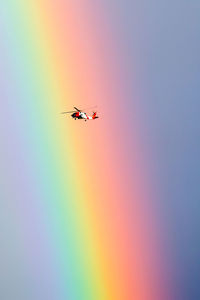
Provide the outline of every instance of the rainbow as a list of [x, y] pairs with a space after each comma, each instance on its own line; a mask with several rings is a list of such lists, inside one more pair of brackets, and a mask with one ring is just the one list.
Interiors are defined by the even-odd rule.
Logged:
[[[4, 103], [2, 121], [7, 133], [4, 139], [3, 153], [4, 187], [2, 191], [4, 199], [9, 199], [12, 206], [12, 225], [16, 232], [16, 259], [19, 263], [15, 279], [15, 299], [23, 299], [132, 300], [143, 300], [169, 299], [165, 277], [166, 266], [162, 259], [165, 253], [160, 237], [157, 213], [153, 206], [154, 194], [151, 189], [151, 180], [148, 170], [148, 164], [138, 130], [140, 122], [126, 119], [124, 115], [124, 97], [128, 96], [125, 77], [129, 74], [120, 56], [119, 41], [108, 15], [104, 10], [103, 2], [83, 1], [8, 0], [1, 4], [2, 66], [2, 76]], [[72, 109], [74, 105], [81, 108], [97, 105], [100, 119], [89, 122], [75, 121], [60, 114], [63, 111]], [[133, 96], [137, 98], [136, 90]]]

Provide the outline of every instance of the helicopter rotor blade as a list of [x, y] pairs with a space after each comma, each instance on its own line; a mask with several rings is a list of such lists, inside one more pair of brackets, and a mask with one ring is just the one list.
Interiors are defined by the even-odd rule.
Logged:
[[61, 114], [73, 113], [78, 111], [80, 113], [85, 110], [88, 111], [90, 109], [94, 109], [98, 106], [96, 104], [95, 106], [87, 107], [86, 109], [82, 110], [81, 110], [76, 107], [73, 108], [76, 110], [64, 112], [61, 112]]
[[67, 112], [61, 112], [61, 114], [73, 113], [77, 111], [69, 111]]
[[81, 112], [81, 110], [77, 109], [79, 108], [73, 107], [79, 112]]

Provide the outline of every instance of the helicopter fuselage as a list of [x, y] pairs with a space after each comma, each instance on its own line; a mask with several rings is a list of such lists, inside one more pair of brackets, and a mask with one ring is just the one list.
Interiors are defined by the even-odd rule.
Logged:
[[82, 112], [75, 112], [70, 116], [75, 119], [77, 118], [78, 119], [85, 119], [85, 120], [89, 119], [89, 118], [86, 113]]
[[76, 120], [77, 119], [82, 119], [86, 121], [89, 120], [93, 120], [97, 118], [98, 118], [96, 111], [95, 113], [94, 111], [92, 116], [89, 116], [84, 112], [75, 107], [74, 106], [75, 111], [71, 111], [63, 112], [61, 113], [64, 114], [72, 113], [71, 116], [72, 118]]

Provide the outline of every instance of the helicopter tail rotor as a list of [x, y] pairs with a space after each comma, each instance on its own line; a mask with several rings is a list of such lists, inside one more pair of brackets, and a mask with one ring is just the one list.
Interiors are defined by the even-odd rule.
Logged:
[[95, 119], [100, 117], [97, 116], [97, 112], [93, 112], [92, 118]]

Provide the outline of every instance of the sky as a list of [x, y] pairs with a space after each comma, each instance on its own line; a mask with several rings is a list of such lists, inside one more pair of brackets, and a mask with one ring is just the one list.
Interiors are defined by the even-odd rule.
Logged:
[[[1, 108], [0, 131], [1, 146], [0, 153], [1, 167], [0, 214], [1, 232], [0, 271], [2, 299], [93, 300], [131, 299], [138, 300], [197, 300], [200, 296], [200, 244], [199, 233], [200, 165], [199, 161], [200, 143], [199, 101], [200, 91], [199, 79], [200, 75], [200, 25], [199, 17], [200, 5], [198, 1], [111, 0], [93, 1], [89, 0], [73, 1], [30, 1], [29, 5], [23, 0], [9, 1], [0, 4], [0, 86]], [[61, 116], [60, 112], [70, 110], [75, 106], [83, 108], [97, 105], [98, 120], [84, 122]]]
[[[199, 255], [200, 251], [199, 230], [199, 202], [200, 190], [198, 182], [200, 169], [198, 155], [200, 146], [199, 139], [200, 130], [199, 117], [199, 72], [200, 63], [198, 55], [200, 47], [199, 38], [199, 3], [195, 1], [134, 1], [121, 6], [122, 12], [118, 12], [124, 23], [123, 35], [126, 39], [129, 53], [133, 51], [136, 55], [141, 75], [145, 82], [142, 88], [142, 99], [145, 111], [146, 120], [143, 138], [146, 145], [150, 144], [153, 150], [152, 171], [156, 173], [156, 177], [159, 183], [160, 196], [157, 200], [165, 222], [165, 226], [168, 241], [167, 246], [172, 255], [176, 271], [175, 282], [177, 293], [177, 299], [199, 299], [200, 292], [198, 284], [199, 272]], [[143, 27], [144, 35], [140, 36], [140, 27]]]

